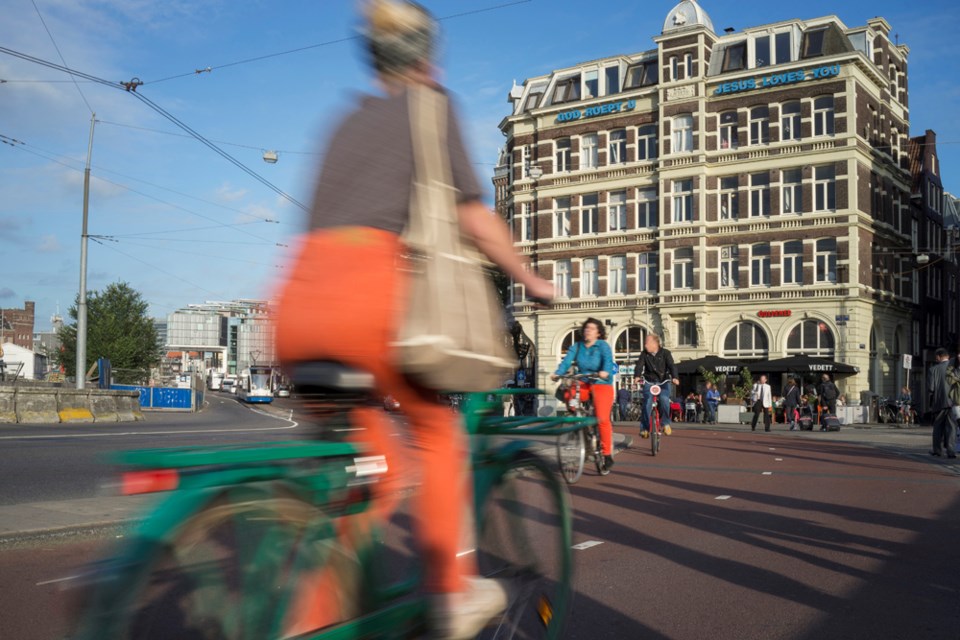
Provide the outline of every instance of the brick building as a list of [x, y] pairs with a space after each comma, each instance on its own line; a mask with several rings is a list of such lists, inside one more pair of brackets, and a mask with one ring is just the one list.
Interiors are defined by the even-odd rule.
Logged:
[[0, 309], [0, 344], [7, 343], [12, 343], [33, 352], [34, 344], [35, 303], [31, 301], [26, 301], [23, 308]]
[[924, 298], [917, 252], [923, 233], [942, 234], [943, 225], [923, 231], [922, 212], [911, 204], [914, 184], [909, 151], [908, 46], [890, 41], [890, 25], [881, 17], [851, 29], [834, 16], [780, 22], [718, 35], [705, 11], [694, 0], [685, 0], [671, 10], [650, 51], [595, 60], [527, 80], [509, 92], [512, 111], [499, 125], [507, 140], [494, 176], [498, 210], [511, 224], [516, 245], [541, 275], [555, 282], [560, 297], [551, 309], [539, 311], [523, 299], [522, 286], [513, 287], [513, 312], [536, 349], [527, 374], [542, 386], [585, 316], [600, 316], [610, 328], [608, 339], [621, 365], [635, 360], [647, 331], [660, 333], [679, 361], [716, 354], [751, 364], [795, 355], [851, 364], [857, 371], [838, 380], [850, 400], [859, 401], [861, 390], [890, 394], [909, 379], [902, 355], [914, 355], [913, 369], [921, 368], [925, 326], [917, 314]]

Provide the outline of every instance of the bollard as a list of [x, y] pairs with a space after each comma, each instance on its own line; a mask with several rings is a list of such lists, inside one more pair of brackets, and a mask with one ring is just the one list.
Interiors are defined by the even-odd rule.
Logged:
[[109, 391], [105, 392], [97, 390], [91, 390], [90, 395], [90, 404], [94, 417], [95, 422], [99, 423], [104, 422], [119, 422], [119, 417], [117, 411], [117, 406], [116, 399]]
[[16, 406], [17, 422], [24, 424], [57, 424], [61, 421], [58, 410], [56, 389], [48, 388], [22, 387], [17, 389], [16, 396]]
[[85, 390], [67, 389], [60, 389], [57, 394], [59, 419], [63, 423], [94, 423], [94, 417], [90, 407], [89, 393]]
[[0, 424], [17, 423], [16, 406], [16, 387], [9, 385], [4, 385], [0, 387]]

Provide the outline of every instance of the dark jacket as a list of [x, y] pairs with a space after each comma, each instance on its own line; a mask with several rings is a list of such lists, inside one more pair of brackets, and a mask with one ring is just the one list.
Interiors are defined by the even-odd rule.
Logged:
[[939, 411], [952, 407], [949, 397], [949, 387], [947, 379], [947, 368], [950, 363], [949, 360], [932, 365], [928, 370], [927, 375], [927, 386], [930, 396], [930, 403], [928, 407], [929, 411]]
[[833, 382], [829, 380], [821, 383], [818, 390], [818, 394], [823, 401], [835, 401], [839, 396], [839, 390]]
[[678, 378], [677, 368], [670, 351], [661, 347], [655, 355], [645, 351], [641, 355], [636, 364], [635, 371], [635, 375], [642, 377], [648, 382], [656, 383], [665, 380]]
[[783, 395], [783, 403], [785, 408], [793, 408], [799, 406], [801, 399], [800, 388], [795, 385], [788, 385], [784, 388]]

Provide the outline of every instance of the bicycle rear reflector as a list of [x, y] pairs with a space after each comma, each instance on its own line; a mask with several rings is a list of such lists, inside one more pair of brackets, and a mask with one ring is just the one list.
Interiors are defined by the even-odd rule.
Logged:
[[166, 470], [124, 472], [121, 477], [121, 495], [133, 495], [173, 490], [177, 488], [179, 481], [178, 471], [168, 469]]
[[553, 608], [549, 600], [546, 596], [541, 596], [538, 603], [537, 612], [539, 618], [544, 627], [549, 627], [551, 621], [553, 617]]

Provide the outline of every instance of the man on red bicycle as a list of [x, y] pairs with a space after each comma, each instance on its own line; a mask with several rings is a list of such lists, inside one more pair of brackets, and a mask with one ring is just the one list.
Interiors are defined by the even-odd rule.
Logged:
[[646, 338], [644, 344], [645, 348], [635, 366], [635, 374], [644, 380], [643, 391], [644, 410], [641, 416], [641, 437], [645, 438], [649, 437], [649, 420], [654, 400], [650, 390], [653, 385], [670, 380], [661, 386], [661, 390], [657, 402], [665, 435], [671, 435], [671, 415], [670, 406], [673, 387], [679, 385], [678, 374], [675, 362], [670, 351], [662, 347], [660, 335], [649, 333]]
[[611, 413], [614, 401], [613, 377], [614, 365], [612, 350], [607, 342], [603, 323], [595, 318], [588, 318], [581, 327], [582, 339], [573, 344], [551, 378], [555, 380], [570, 370], [571, 366], [576, 365], [578, 373], [596, 373], [600, 379], [584, 385], [593, 399], [598, 428], [605, 464], [608, 469], [613, 466], [612, 449], [612, 433]]

